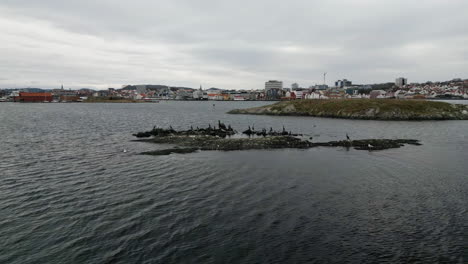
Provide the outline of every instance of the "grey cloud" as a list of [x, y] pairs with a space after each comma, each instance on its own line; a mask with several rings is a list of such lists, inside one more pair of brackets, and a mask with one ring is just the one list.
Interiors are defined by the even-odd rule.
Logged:
[[101, 88], [129, 83], [165, 83], [173, 85], [208, 86], [231, 88], [261, 88], [265, 79], [282, 79], [285, 83], [298, 82], [304, 85], [322, 82], [322, 72], [327, 71], [330, 79], [348, 78], [358, 83], [389, 82], [401, 75], [406, 76], [412, 81], [441, 80], [464, 76], [468, 67], [468, 34], [464, 28], [468, 23], [468, 2], [463, 0], [432, 0], [424, 1], [408, 0], [376, 1], [372, 0], [290, 1], [217, 1], [213, 0], [195, 1], [106, 0], [101, 1], [17, 0], [1, 0], [0, 5], [0, 34], [9, 40], [0, 47], [0, 56], [4, 62], [0, 69], [7, 80], [0, 80], [0, 87], [16, 84], [36, 82], [47, 86], [62, 81], [78, 86], [90, 85]]

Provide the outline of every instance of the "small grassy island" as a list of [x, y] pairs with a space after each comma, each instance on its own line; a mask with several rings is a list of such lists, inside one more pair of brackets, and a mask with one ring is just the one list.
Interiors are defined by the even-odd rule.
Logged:
[[168, 155], [174, 153], [184, 154], [199, 151], [208, 151], [217, 150], [224, 151], [241, 150], [264, 149], [282, 149], [286, 148], [305, 149], [316, 147], [338, 147], [353, 148], [357, 150], [366, 150], [371, 151], [402, 147], [406, 144], [415, 145], [421, 145], [418, 140], [410, 139], [373, 139], [347, 140], [324, 142], [312, 142], [311, 138], [307, 138], [302, 135], [286, 131], [284, 127], [282, 131], [276, 131], [271, 128], [269, 129], [256, 130], [250, 127], [241, 133], [237, 133], [234, 129], [219, 122], [218, 127], [198, 128], [192, 127], [188, 130], [177, 131], [172, 128], [164, 129], [155, 127], [149, 131], [137, 133], [133, 135], [138, 138], [136, 141], [160, 144], [170, 144], [177, 145], [173, 148], [165, 149], [140, 153], [146, 155]]
[[356, 119], [381, 120], [468, 120], [468, 105], [462, 105], [431, 101], [417, 100], [376, 99], [342, 99], [340, 100], [300, 100], [280, 102], [270, 105], [245, 109], [239, 109], [233, 110], [227, 113], [234, 114], [278, 115], [305, 116]]

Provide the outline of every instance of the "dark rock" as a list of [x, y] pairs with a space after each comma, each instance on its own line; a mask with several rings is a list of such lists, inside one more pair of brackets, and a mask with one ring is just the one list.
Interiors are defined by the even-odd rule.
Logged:
[[195, 152], [199, 150], [198, 148], [174, 148], [172, 149], [168, 149], [152, 151], [145, 152], [139, 153], [142, 155], [151, 155], [155, 156], [164, 155], [168, 155], [176, 153], [179, 154], [184, 154], [191, 153]]
[[[250, 127], [242, 133], [250, 136], [247, 138], [226, 138], [235, 134], [234, 130], [230, 131], [213, 128], [210, 126], [206, 129], [200, 128], [183, 131], [176, 131], [171, 128], [166, 130], [154, 127], [151, 131], [134, 134], [137, 138], [147, 138], [136, 140], [142, 142], [148, 142], [162, 144], [174, 144], [183, 148], [177, 148], [147, 152], [141, 153], [148, 155], [168, 155], [172, 153], [191, 153], [200, 150], [221, 150], [225, 151], [259, 149], [271, 149], [292, 148], [303, 149], [315, 147], [338, 147], [353, 148], [357, 150], [366, 150], [371, 151], [402, 147], [406, 144], [417, 145], [421, 145], [418, 140], [408, 139], [374, 139], [348, 140], [324, 142], [313, 143], [303, 138], [299, 138], [300, 134], [295, 134], [291, 132], [287, 132], [283, 126], [283, 132], [276, 132], [271, 127], [269, 132], [265, 129], [257, 132]], [[222, 128], [224, 124], [220, 123]]]

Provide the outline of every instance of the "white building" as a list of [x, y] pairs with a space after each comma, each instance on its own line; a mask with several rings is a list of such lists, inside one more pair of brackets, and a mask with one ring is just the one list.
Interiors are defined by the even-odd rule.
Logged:
[[322, 91], [316, 91], [305, 95], [305, 99], [328, 99], [328, 97], [324, 95]]
[[297, 99], [302, 99], [304, 96], [304, 92], [302, 91], [294, 91], [295, 97]]
[[199, 90], [195, 90], [193, 93], [193, 99], [198, 100], [208, 100], [208, 93], [202, 89], [202, 86], [200, 86]]
[[272, 80], [267, 81], [269, 82], [265, 82], [265, 91], [266, 91], [274, 89], [282, 90], [283, 88], [283, 83], [282, 81]]

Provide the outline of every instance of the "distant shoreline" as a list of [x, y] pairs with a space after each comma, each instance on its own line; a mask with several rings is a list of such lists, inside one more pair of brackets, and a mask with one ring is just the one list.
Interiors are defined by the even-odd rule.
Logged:
[[[206, 103], [215, 102], [273, 102], [277, 103], [286, 102], [314, 101], [319, 101], [323, 100], [325, 101], [348, 100], [373, 100], [371, 99], [307, 99], [285, 100], [188, 100], [166, 99], [159, 99], [156, 101], [151, 101], [129, 100], [95, 100], [87, 101], [87, 100], [79, 102], [74, 101], [64, 102], [24, 102], [4, 101], [0, 101], [0, 103], [15, 103], [36, 104], [45, 103], [49, 104], [66, 103], [102, 103], [157, 103], [166, 101], [187, 102], [208, 102]], [[401, 99], [400, 101], [447, 101], [468, 101], [468, 98], [426, 98], [422, 99]], [[391, 99], [376, 99], [379, 100], [393, 100]]]

